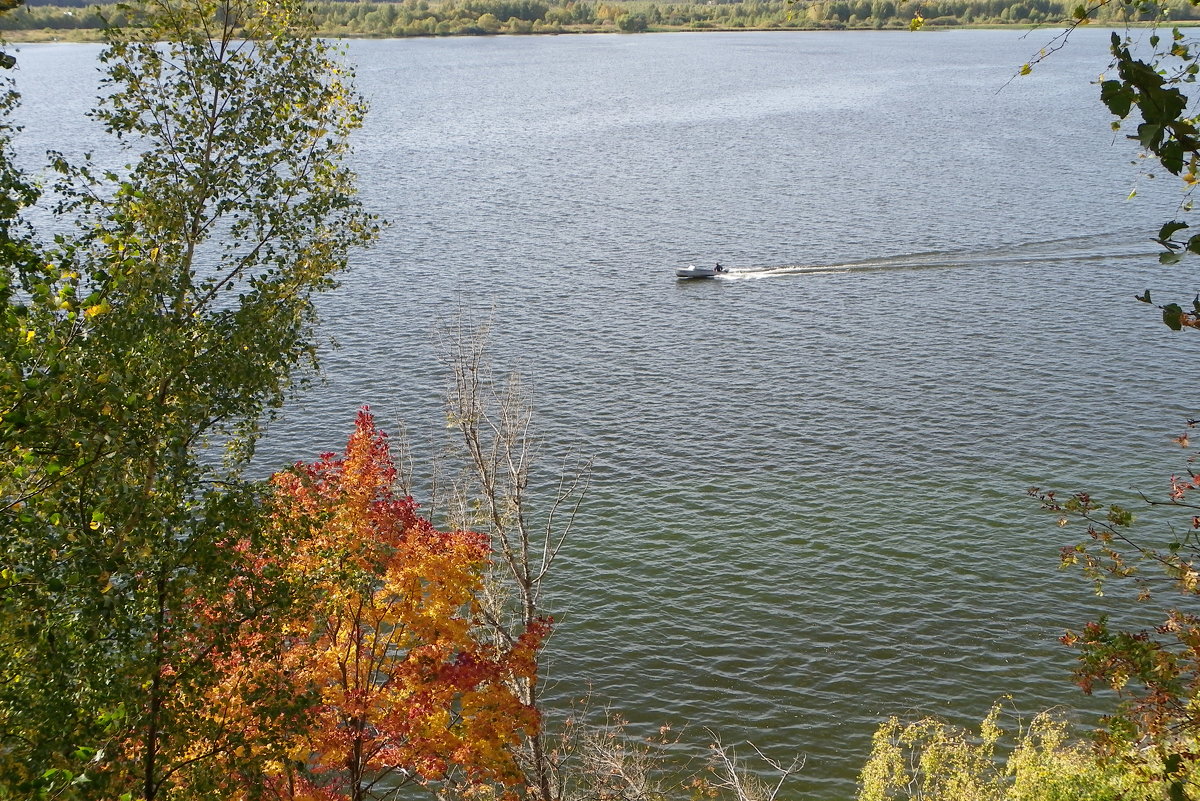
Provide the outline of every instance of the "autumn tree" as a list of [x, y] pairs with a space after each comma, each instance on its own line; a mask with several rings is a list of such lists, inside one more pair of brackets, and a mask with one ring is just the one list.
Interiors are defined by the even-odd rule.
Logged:
[[196, 599], [225, 585], [235, 565], [221, 544], [254, 527], [259, 508], [253, 487], [238, 477], [264, 420], [316, 364], [314, 295], [332, 287], [351, 250], [372, 240], [376, 226], [354, 198], [354, 177], [343, 164], [348, 134], [361, 123], [363, 107], [329, 45], [308, 35], [298, 2], [151, 0], [126, 10], [136, 24], [107, 32], [104, 87], [95, 116], [132, 156], [124, 169], [105, 170], [55, 157], [58, 236], [44, 247], [19, 218], [20, 209], [38, 202], [38, 194], [13, 167], [6, 147], [0, 161], [0, 436], [0, 536], [0, 788], [19, 797], [160, 797], [181, 792], [180, 776], [213, 753], [189, 753], [182, 744], [192, 736], [172, 719], [172, 698], [200, 697], [220, 673], [210, 656], [220, 645], [191, 637]]
[[[236, 797], [258, 793], [277, 798], [374, 799], [411, 783], [432, 784], [455, 794], [519, 795], [525, 779], [514, 757], [522, 740], [538, 733], [538, 711], [521, 699], [517, 686], [532, 675], [549, 622], [540, 619], [519, 633], [509, 647], [497, 648], [481, 622], [481, 596], [491, 553], [486, 536], [466, 531], [438, 531], [418, 513], [413, 498], [398, 495], [388, 442], [364, 408], [343, 456], [328, 455], [272, 477], [268, 517], [260, 533], [224, 542], [241, 568], [221, 593], [195, 599], [195, 613], [207, 629], [235, 632], [208, 656], [221, 665], [222, 679], [196, 704], [175, 698], [193, 720], [194, 736], [176, 762], [202, 752], [219, 753], [207, 791], [213, 796]], [[238, 750], [220, 747], [232, 735], [243, 745]]]
[[290, 569], [298, 572], [319, 598], [311, 637], [285, 654], [300, 683], [319, 694], [304, 747], [311, 754], [308, 772], [320, 786], [338, 788], [355, 801], [370, 796], [372, 788], [416, 781], [445, 783], [460, 789], [495, 785], [502, 792], [525, 781], [513, 756], [522, 739], [538, 733], [537, 711], [518, 696], [518, 682], [530, 680], [536, 668], [535, 656], [548, 629], [548, 620], [531, 620], [506, 647], [496, 647], [483, 629], [481, 598], [491, 550], [487, 536], [467, 531], [440, 532], [418, 515], [412, 498], [394, 495], [395, 470], [386, 441], [364, 409], [343, 458], [328, 457], [273, 479], [276, 496], [271, 527], [293, 545]]

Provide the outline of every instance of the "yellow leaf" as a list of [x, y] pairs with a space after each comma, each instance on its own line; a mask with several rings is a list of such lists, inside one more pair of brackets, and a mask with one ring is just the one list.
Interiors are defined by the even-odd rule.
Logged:
[[110, 304], [106, 301], [101, 303], [87, 308], [84, 313], [87, 319], [91, 319], [99, 315], [107, 312], [111, 310]]

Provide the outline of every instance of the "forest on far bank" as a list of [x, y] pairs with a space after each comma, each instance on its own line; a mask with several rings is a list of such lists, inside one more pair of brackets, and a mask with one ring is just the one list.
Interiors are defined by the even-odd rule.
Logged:
[[[386, 37], [699, 30], [779, 30], [906, 29], [914, 17], [923, 17], [925, 27], [989, 26], [1052, 24], [1072, 18], [1076, 0], [806, 0], [791, 3], [765, 0], [708, 1], [701, 3], [662, 3], [643, 0], [566, 0], [407, 0], [379, 2], [323, 0], [310, 5], [319, 35], [335, 37]], [[23, 41], [96, 39], [103, 24], [125, 25], [124, 12], [118, 4], [96, 6], [83, 0], [68, 0], [60, 5], [26, 5], [0, 18], [0, 31], [9, 38]], [[1121, 2], [1098, 8], [1092, 18], [1098, 23], [1124, 24], [1162, 20], [1177, 22], [1200, 21], [1200, 9], [1185, 0], [1174, 0], [1138, 10]]]

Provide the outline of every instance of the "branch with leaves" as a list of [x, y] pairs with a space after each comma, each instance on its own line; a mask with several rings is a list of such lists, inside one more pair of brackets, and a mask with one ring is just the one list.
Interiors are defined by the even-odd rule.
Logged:
[[[1138, 602], [1150, 602], [1164, 592], [1184, 601], [1170, 600], [1159, 623], [1148, 629], [1130, 630], [1114, 627], [1105, 616], [1063, 636], [1064, 643], [1079, 650], [1075, 679], [1087, 694], [1106, 687], [1121, 699], [1116, 712], [1105, 718], [1106, 729], [1101, 739], [1107, 754], [1125, 760], [1148, 782], [1164, 786], [1171, 797], [1192, 797], [1200, 787], [1200, 626], [1200, 616], [1185, 607], [1200, 595], [1200, 504], [1193, 498], [1200, 487], [1200, 477], [1189, 468], [1185, 476], [1173, 476], [1165, 499], [1145, 498], [1147, 505], [1181, 512], [1187, 524], [1173, 530], [1166, 542], [1149, 541], [1134, 534], [1135, 515], [1123, 505], [1104, 505], [1086, 492], [1062, 497], [1033, 488], [1029, 493], [1064, 526], [1074, 519], [1084, 522], [1088, 539], [1062, 549], [1062, 567], [1082, 569], [1099, 595], [1110, 580], [1133, 584]], [[1186, 446], [1189, 439], [1185, 435], [1176, 441]]]

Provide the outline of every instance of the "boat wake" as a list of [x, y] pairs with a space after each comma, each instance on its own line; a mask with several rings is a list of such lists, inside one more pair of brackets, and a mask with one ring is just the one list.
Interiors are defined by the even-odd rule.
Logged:
[[975, 250], [949, 251], [934, 251], [833, 263], [791, 264], [764, 266], [735, 267], [720, 277], [724, 280], [751, 280], [796, 275], [907, 270], [944, 269], [1008, 263], [1030, 264], [1055, 261], [1065, 262], [1078, 261], [1141, 259], [1156, 253], [1155, 245], [1137, 236], [1112, 234], [1085, 236]]

